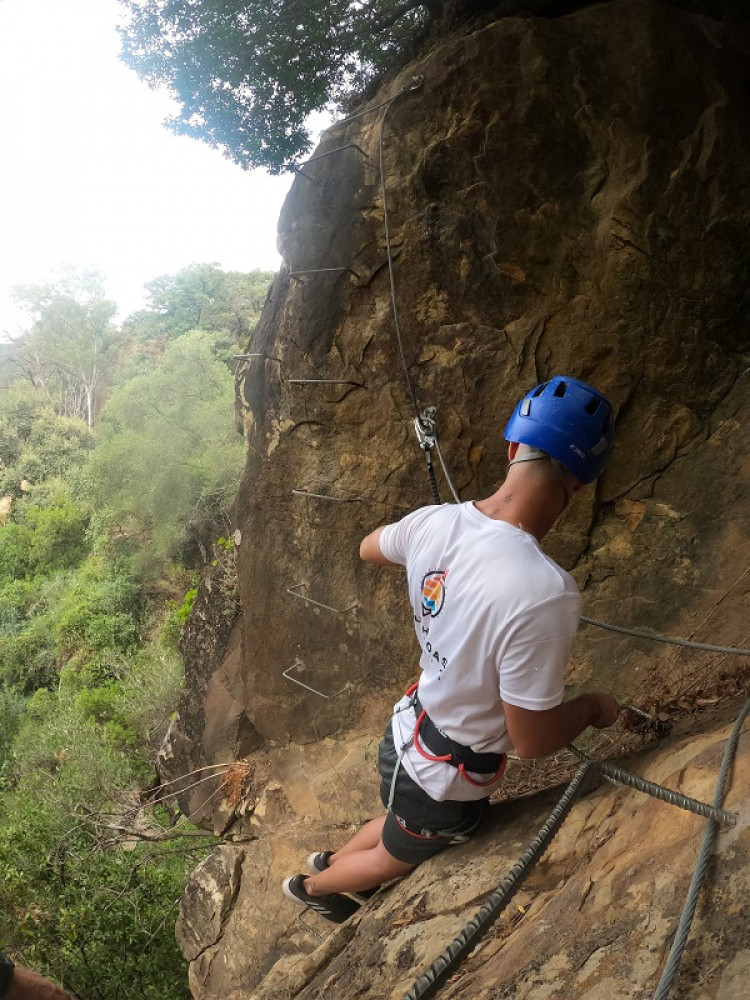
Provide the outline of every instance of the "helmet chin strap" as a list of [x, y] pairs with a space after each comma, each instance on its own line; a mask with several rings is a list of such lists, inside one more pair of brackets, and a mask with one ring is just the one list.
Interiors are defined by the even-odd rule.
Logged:
[[535, 461], [545, 459], [549, 460], [558, 478], [566, 493], [566, 504], [570, 501], [573, 491], [569, 486], [566, 480], [567, 471], [559, 461], [542, 450], [530, 447], [529, 451], [517, 456], [508, 463], [508, 469], [513, 465], [528, 461]]
[[542, 450], [530, 447], [530, 450], [522, 454], [518, 455], [508, 463], [508, 467], [522, 462], [539, 460], [544, 459], [551, 459], [550, 455]]

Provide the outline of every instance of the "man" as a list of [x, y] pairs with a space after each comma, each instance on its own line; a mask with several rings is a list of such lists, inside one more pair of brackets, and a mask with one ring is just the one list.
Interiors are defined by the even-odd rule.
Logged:
[[421, 649], [419, 687], [398, 702], [379, 751], [381, 796], [388, 813], [366, 824], [341, 850], [310, 855], [311, 876], [294, 875], [283, 883], [284, 894], [338, 923], [349, 917], [360, 905], [342, 892], [366, 895], [388, 880], [401, 876], [449, 845], [467, 840], [479, 827], [490, 795], [501, 783], [506, 751], [513, 749], [523, 758], [543, 757], [564, 748], [587, 727], [605, 728], [616, 721], [620, 705], [607, 693], [593, 691], [563, 702], [565, 668], [580, 616], [580, 596], [573, 579], [543, 552], [539, 544], [566, 508], [573, 494], [595, 480], [606, 465], [614, 435], [611, 404], [596, 389], [573, 378], [557, 376], [530, 391], [519, 403], [505, 429], [510, 464], [504, 482], [488, 499], [422, 508], [397, 523], [378, 528], [361, 542], [360, 557], [378, 565], [405, 565], [416, 633]]
[[6, 956], [0, 952], [0, 1000], [70, 1000], [70, 997], [54, 984], [31, 970], [16, 965]]

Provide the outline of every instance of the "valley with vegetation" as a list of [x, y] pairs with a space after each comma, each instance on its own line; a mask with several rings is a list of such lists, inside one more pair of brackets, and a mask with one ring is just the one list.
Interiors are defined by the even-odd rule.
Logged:
[[176, 708], [183, 680], [179, 636], [194, 599], [202, 565], [231, 556], [228, 513], [244, 463], [244, 443], [234, 424], [234, 355], [245, 346], [260, 315], [272, 274], [224, 272], [208, 263], [148, 282], [148, 306], [116, 325], [116, 303], [106, 300], [98, 274], [70, 271], [54, 284], [17, 288], [17, 298], [29, 319], [25, 333], [0, 347], [0, 937], [10, 951], [86, 1000], [189, 998], [186, 965], [174, 937], [175, 916], [187, 877], [217, 841], [175, 810], [164, 789], [156, 791], [155, 759]]

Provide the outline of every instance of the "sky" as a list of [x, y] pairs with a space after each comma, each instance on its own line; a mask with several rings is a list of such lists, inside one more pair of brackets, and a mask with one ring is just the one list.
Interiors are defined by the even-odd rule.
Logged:
[[292, 179], [289, 174], [274, 178], [263, 171], [244, 171], [201, 142], [170, 133], [162, 123], [173, 106], [165, 93], [155, 93], [120, 61], [116, 25], [121, 16], [117, 0], [0, 0], [0, 339], [7, 339], [29, 324], [10, 300], [13, 285], [53, 281], [62, 264], [93, 268], [105, 274], [106, 294], [117, 302], [120, 320], [144, 304], [143, 283], [196, 263], [214, 262], [226, 270], [278, 269], [281, 261], [275, 248], [277, 216]]

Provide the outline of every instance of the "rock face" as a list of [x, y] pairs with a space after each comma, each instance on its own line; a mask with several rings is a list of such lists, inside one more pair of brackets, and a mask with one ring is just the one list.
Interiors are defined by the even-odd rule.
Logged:
[[[718, 642], [738, 641], [735, 603], [747, 590], [732, 588], [747, 566], [747, 283], [750, 152], [747, 54], [725, 25], [637, 0], [607, 4], [558, 19], [506, 19], [443, 45], [396, 80], [372, 101], [394, 103], [329, 131], [313, 161], [295, 181], [280, 220], [280, 246], [287, 265], [276, 281], [248, 361], [238, 375], [249, 460], [237, 507], [246, 712], [265, 740], [311, 740], [347, 725], [374, 690], [412, 676], [414, 651], [398, 575], [359, 564], [356, 547], [367, 530], [431, 499], [423, 458], [412, 428], [414, 413], [394, 334], [378, 166], [381, 131], [397, 310], [408, 374], [418, 409], [435, 404], [441, 452], [462, 500], [491, 492], [504, 469], [503, 425], [518, 395], [553, 372], [569, 372], [600, 385], [617, 407], [617, 441], [614, 459], [602, 480], [574, 503], [548, 547], [579, 579], [590, 616]], [[670, 652], [653, 653], [586, 630], [576, 652], [575, 681], [615, 679], [620, 695], [634, 697], [684, 683]], [[283, 675], [290, 673], [327, 696], [348, 689], [330, 700], [308, 693]], [[721, 495], [733, 516], [718, 516], [712, 495]]]
[[[651, 0], [617, 0], [557, 18], [505, 18], [448, 39], [384, 87], [362, 114], [332, 128], [293, 185], [280, 219], [279, 244], [285, 261], [238, 374], [238, 415], [249, 455], [236, 509], [240, 619], [217, 628], [210, 651], [196, 640], [187, 651], [189, 689], [168, 750], [176, 773], [241, 757], [264, 760], [255, 822], [243, 821], [246, 857], [229, 912], [186, 937], [195, 998], [247, 996], [267, 974], [258, 996], [352, 996], [352, 970], [330, 941], [311, 965], [296, 959], [312, 942], [278, 894], [277, 883], [311, 850], [343, 842], [349, 829], [377, 809], [372, 753], [396, 692], [416, 673], [415, 652], [400, 570], [378, 570], [357, 560], [358, 541], [372, 528], [432, 499], [424, 459], [412, 427], [418, 412], [435, 405], [440, 453], [461, 500], [489, 494], [504, 471], [503, 425], [515, 400], [532, 385], [559, 371], [593, 382], [611, 397], [618, 416], [614, 458], [598, 485], [578, 495], [546, 547], [580, 582], [585, 616], [722, 645], [745, 646], [750, 547], [750, 373], [747, 288], [750, 271], [750, 49], [748, 17], [722, 20]], [[600, 793], [579, 807], [578, 830], [594, 831], [553, 858], [538, 884], [540, 923], [523, 916], [506, 949], [502, 932], [483, 947], [488, 970], [449, 986], [448, 996], [501, 996], [511, 980], [533, 1000], [623, 995], [618, 934], [635, 935], [639, 982], [651, 983], [672, 917], [661, 907], [683, 874], [673, 866], [688, 821], [641, 801], [627, 841], [608, 836], [636, 800]], [[621, 699], [660, 705], [711, 693], [740, 672], [740, 657], [698, 654], [586, 627], [574, 647], [570, 682], [608, 687]], [[436, 936], [450, 936], [509, 861], [501, 823], [482, 840], [434, 862], [365, 913], [362, 938], [376, 943], [404, 914], [431, 913]], [[395, 996], [431, 951], [412, 922], [388, 938], [389, 976], [374, 953], [359, 952], [358, 996]], [[216, 782], [181, 802], [204, 826], [227, 829], [239, 810]], [[570, 910], [599, 918], [598, 938], [565, 937], [557, 953], [536, 942]], [[738, 951], [696, 996], [724, 998], [745, 967]], [[537, 815], [533, 804], [509, 808], [514, 839], [525, 836]], [[655, 900], [653, 917], [628, 905], [636, 875]], [[455, 883], [453, 908], [432, 901], [434, 880]], [[633, 845], [647, 836], [656, 861], [637, 862]], [[586, 853], [593, 850], [604, 866], [592, 876]], [[356, 923], [336, 937], [341, 943], [359, 935]], [[204, 594], [204, 618], [211, 629], [211, 598]], [[443, 475], [439, 475], [442, 500], [452, 499]]]
[[[441, 1000], [514, 998], [518, 1000], [560, 1000], [571, 997], [606, 1000], [651, 996], [662, 970], [692, 876], [706, 821], [641, 793], [607, 786], [580, 801], [511, 904], [440, 991]], [[473, 843], [452, 849], [416, 870], [407, 880], [381, 893], [310, 955], [279, 962], [255, 990], [237, 994], [250, 1000], [280, 1000], [292, 995], [300, 1000], [357, 996], [363, 1000], [401, 997], [475, 916], [485, 896], [503, 880], [547, 818], [560, 794], [554, 793], [521, 802], [497, 805], [487, 829]], [[737, 1000], [746, 994], [750, 957], [747, 892], [750, 887], [750, 801], [747, 795], [749, 733], [741, 741], [726, 806], [739, 815], [738, 824], [719, 834], [711, 864], [708, 891], [701, 900], [679, 978], [679, 996], [686, 1000]], [[676, 743], [668, 750], [647, 756], [638, 763], [638, 774], [710, 803], [727, 734], [726, 728]]]

